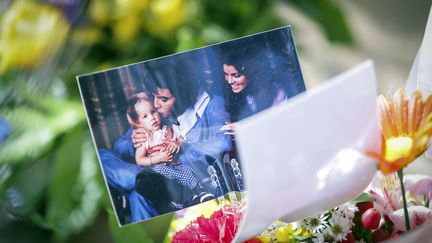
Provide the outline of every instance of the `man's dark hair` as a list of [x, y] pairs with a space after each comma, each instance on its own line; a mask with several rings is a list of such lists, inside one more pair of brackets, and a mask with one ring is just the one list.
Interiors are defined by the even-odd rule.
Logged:
[[191, 107], [195, 104], [199, 90], [199, 83], [193, 79], [190, 74], [192, 68], [191, 61], [186, 53], [178, 55], [176, 58], [168, 57], [159, 59], [148, 62], [145, 66], [147, 72], [146, 79], [146, 87], [153, 93], [157, 93], [157, 88], [168, 89], [175, 98], [176, 100], [171, 111], [171, 117], [176, 118], [184, 112], [187, 108]]

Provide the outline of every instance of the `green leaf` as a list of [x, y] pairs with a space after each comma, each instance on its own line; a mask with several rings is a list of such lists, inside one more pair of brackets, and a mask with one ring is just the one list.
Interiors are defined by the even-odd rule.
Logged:
[[215, 24], [208, 24], [203, 28], [202, 33], [202, 38], [205, 42], [210, 43], [214, 43], [224, 41], [231, 39], [235, 37], [230, 31], [225, 29], [219, 25]]
[[166, 237], [168, 233], [171, 222], [174, 216], [174, 213], [170, 213], [168, 214], [162, 215], [140, 223], [153, 240], [155, 242], [163, 242]]
[[313, 236], [304, 237], [302, 236], [294, 235], [290, 235], [294, 237], [294, 239], [300, 242], [307, 242], [305, 241], [310, 242], [313, 238]]
[[373, 201], [373, 199], [369, 193], [362, 192], [364, 193], [362, 193], [355, 199], [350, 202], [355, 205], [356, 204], [369, 201]]
[[147, 232], [143, 227], [143, 226], [139, 223], [122, 227], [122, 228], [118, 225], [117, 220], [114, 213], [112, 209], [108, 209], [109, 221], [109, 226], [115, 243], [125, 243], [148, 242], [154, 242], [149, 236]]
[[71, 133], [64, 137], [64, 142], [55, 152], [52, 179], [48, 187], [48, 203], [47, 207], [46, 220], [55, 232], [55, 237], [60, 240], [64, 240], [71, 234], [78, 232], [90, 224], [96, 216], [100, 208], [100, 198], [102, 194], [101, 189], [97, 181], [97, 174], [99, 170], [95, 157], [95, 153], [90, 140], [88, 136], [83, 136], [82, 128], [80, 126]]
[[74, 196], [73, 189], [79, 174], [81, 155], [81, 148], [82, 132], [76, 129], [71, 133], [64, 137], [64, 142], [56, 151], [53, 161], [54, 162], [53, 167], [51, 183], [48, 187], [48, 202], [46, 220], [51, 223], [52, 226], [56, 225], [58, 229], [55, 229], [60, 236], [66, 236], [71, 227], [69, 217], [70, 217], [69, 213], [73, 210], [77, 200]]
[[20, 106], [12, 110], [0, 110], [0, 116], [7, 120], [12, 125], [12, 134], [0, 149], [0, 163], [13, 163], [26, 162], [37, 159], [52, 148], [55, 138], [83, 122], [85, 118], [83, 109], [81, 103], [70, 101], [62, 101], [54, 100], [50, 98], [46, 98], [38, 103], [39, 107]]
[[297, 6], [300, 10], [313, 19], [322, 27], [330, 41], [343, 43], [348, 44], [353, 43], [353, 39], [347, 23], [344, 16], [342, 11], [339, 7], [334, 1], [326, 0], [317, 1], [311, 0], [295, 0], [290, 1]]
[[195, 46], [196, 35], [197, 35], [192, 28], [184, 27], [177, 31], [177, 35], [176, 36], [178, 41], [177, 48], [176, 52], [180, 52], [188, 50], [194, 48]]
[[44, 191], [49, 179], [48, 174], [49, 174], [50, 168], [49, 160], [45, 158], [17, 169], [16, 169], [4, 184], [2, 184], [2, 201], [7, 205], [3, 205], [14, 213], [26, 216], [29, 216], [37, 212], [40, 206], [41, 201], [44, 195]]

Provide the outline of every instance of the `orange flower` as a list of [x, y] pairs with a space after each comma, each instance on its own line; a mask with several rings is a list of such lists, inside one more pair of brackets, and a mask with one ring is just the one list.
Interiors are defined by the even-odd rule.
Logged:
[[378, 160], [380, 169], [385, 174], [387, 174], [402, 169], [414, 160], [426, 150], [429, 141], [432, 134], [432, 94], [424, 102], [421, 91], [414, 91], [410, 99], [407, 98], [403, 89], [399, 89], [395, 93], [392, 101], [383, 95], [380, 95], [377, 100], [380, 111], [381, 125], [381, 150], [380, 154], [372, 152], [367, 152], [368, 155]]

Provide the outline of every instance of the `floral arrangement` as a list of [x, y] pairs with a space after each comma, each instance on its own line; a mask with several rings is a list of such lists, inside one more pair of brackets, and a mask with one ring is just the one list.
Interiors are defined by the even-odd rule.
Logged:
[[236, 232], [238, 228], [242, 213], [237, 211], [235, 207], [224, 207], [217, 211], [208, 218], [201, 216], [192, 222], [188, 227], [183, 230], [176, 233], [173, 238], [171, 242], [216, 242], [220, 241], [225, 242], [231, 242], [234, 238]]
[[[277, 221], [261, 234], [247, 241], [248, 243], [259, 242], [375, 242], [397, 238], [406, 231], [404, 220], [404, 214], [402, 202], [402, 196], [396, 173], [385, 176], [381, 173], [377, 173], [369, 188], [355, 200], [324, 212], [313, 217], [306, 218], [297, 222], [289, 223]], [[173, 234], [171, 242], [231, 242], [237, 229], [242, 215], [238, 208], [226, 205], [220, 209], [212, 203], [212, 205], [216, 210], [212, 215], [206, 217], [202, 215], [192, 221], [189, 225]], [[432, 208], [430, 202], [432, 198], [432, 177], [421, 175], [408, 175], [403, 178], [408, 198], [408, 209], [412, 230], [432, 220]]]
[[[365, 151], [367, 155], [377, 160], [379, 170], [367, 190], [356, 199], [312, 217], [306, 218], [297, 222], [287, 223], [279, 221], [270, 226], [265, 232], [246, 242], [377, 242], [397, 238], [401, 235], [428, 222], [432, 222], [432, 210], [430, 202], [432, 198], [432, 177], [421, 175], [403, 175], [403, 169], [411, 163], [427, 149], [432, 132], [432, 95], [424, 100], [420, 91], [415, 91], [409, 99], [402, 88], [395, 92], [392, 100], [380, 94], [377, 101], [381, 117], [381, 138], [380, 153]], [[224, 205], [209, 217], [200, 216], [183, 229], [173, 233], [172, 242], [228, 242], [232, 241], [241, 219], [244, 204], [234, 204], [230, 206]]]

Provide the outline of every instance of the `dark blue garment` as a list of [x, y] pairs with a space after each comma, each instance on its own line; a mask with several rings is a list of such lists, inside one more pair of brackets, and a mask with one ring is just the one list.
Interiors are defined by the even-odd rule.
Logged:
[[135, 191], [136, 176], [143, 168], [133, 163], [126, 162], [107, 150], [101, 149], [99, 152], [99, 156], [101, 161], [104, 174], [107, 184], [111, 187], [115, 188], [126, 196], [128, 197], [132, 223], [134, 222], [140, 221], [159, 215], [151, 205], [139, 194]]
[[135, 151], [131, 137], [133, 130], [132, 126], [123, 136], [116, 141], [114, 145], [113, 150], [114, 153], [119, 155], [122, 159], [126, 161], [135, 163]]
[[[221, 161], [223, 153], [231, 150], [232, 146], [232, 140], [230, 136], [226, 135], [222, 132], [219, 129], [229, 121], [229, 116], [225, 109], [225, 104], [223, 99], [218, 96], [214, 96], [209, 102], [203, 114], [193, 127], [186, 135], [186, 141], [182, 146], [182, 150], [179, 157], [181, 163], [192, 167], [199, 180], [202, 182], [209, 178], [208, 167], [213, 161]], [[211, 192], [208, 187], [204, 189]], [[217, 193], [217, 196], [222, 196]]]

